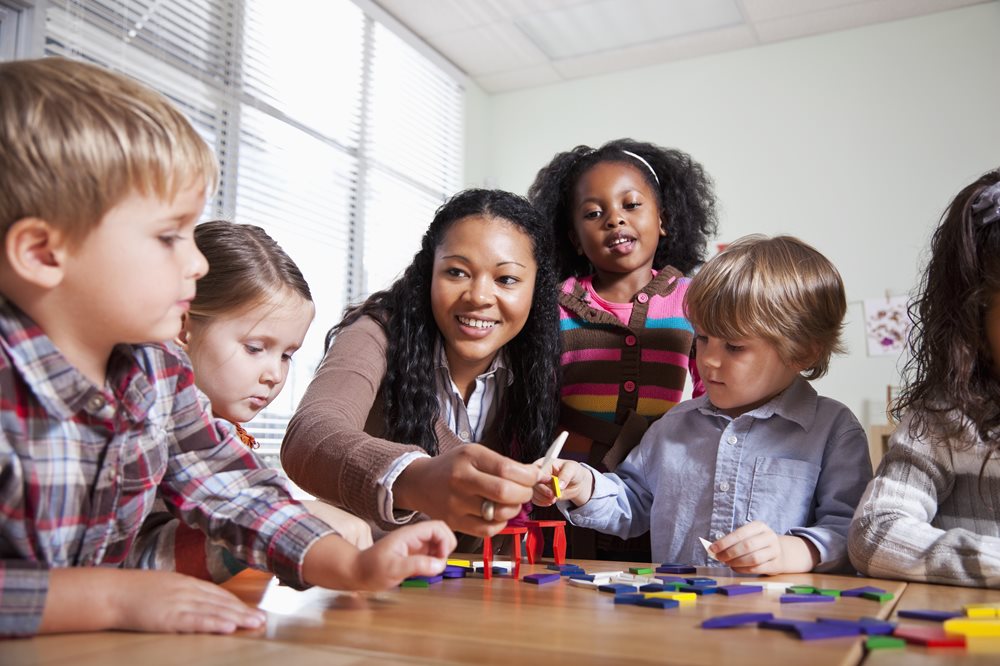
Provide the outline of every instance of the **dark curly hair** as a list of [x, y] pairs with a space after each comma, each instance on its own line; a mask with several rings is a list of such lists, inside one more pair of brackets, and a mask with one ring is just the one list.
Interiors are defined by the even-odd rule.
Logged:
[[[716, 233], [717, 225], [713, 184], [701, 165], [684, 152], [625, 138], [611, 141], [596, 149], [583, 145], [556, 155], [551, 162], [540, 170], [528, 191], [528, 197], [554, 229], [557, 242], [560, 278], [589, 275], [594, 272], [588, 258], [578, 255], [567, 239], [572, 226], [571, 203], [574, 188], [581, 175], [598, 163], [607, 162], [628, 164], [638, 169], [656, 195], [661, 218], [665, 221], [668, 235], [659, 241], [653, 264], [658, 271], [669, 264], [687, 275], [704, 260], [707, 240]], [[641, 156], [648, 163], [648, 167], [625, 151]], [[655, 179], [649, 167], [656, 171]]]
[[[905, 387], [892, 406], [893, 415], [900, 419], [908, 410], [913, 412], [910, 428], [912, 437], [927, 437], [939, 444], [963, 441], [963, 430], [970, 425], [991, 449], [982, 466], [1000, 449], [1000, 380], [994, 375], [985, 326], [985, 316], [993, 298], [1000, 294], [1000, 219], [994, 219], [1000, 204], [1000, 169], [984, 175], [961, 191], [950, 204], [932, 238], [930, 257], [916, 296], [907, 309], [914, 325], [908, 341], [911, 357], [904, 369]], [[992, 206], [977, 212], [975, 204], [989, 198]], [[954, 411], [960, 413], [965, 421], [953, 418]]]
[[531, 308], [524, 328], [505, 345], [507, 363], [515, 378], [496, 411], [500, 440], [507, 449], [501, 452], [524, 463], [542, 456], [553, 432], [558, 406], [559, 335], [556, 274], [552, 264], [553, 246], [551, 228], [526, 199], [504, 191], [472, 189], [460, 192], [440, 207], [423, 237], [421, 247], [401, 277], [390, 288], [373, 294], [363, 303], [348, 309], [343, 320], [327, 335], [328, 347], [336, 333], [367, 314], [380, 323], [387, 336], [386, 373], [379, 389], [384, 402], [386, 437], [398, 442], [418, 445], [434, 456], [439, 448], [433, 425], [439, 414], [435, 374], [435, 344], [440, 335], [432, 313], [430, 292], [435, 251], [455, 223], [472, 215], [504, 220], [530, 237], [537, 269]]

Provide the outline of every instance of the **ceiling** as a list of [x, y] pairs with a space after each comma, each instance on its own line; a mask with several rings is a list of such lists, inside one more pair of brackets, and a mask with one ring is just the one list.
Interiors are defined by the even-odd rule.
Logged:
[[611, 72], [750, 47], [983, 3], [991, 0], [373, 0], [382, 8], [470, 77], [487, 92], [496, 93], [549, 84]]

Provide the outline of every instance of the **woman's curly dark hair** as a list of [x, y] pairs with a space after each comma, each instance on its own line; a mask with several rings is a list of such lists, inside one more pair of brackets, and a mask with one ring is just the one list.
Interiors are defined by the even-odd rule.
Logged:
[[[716, 233], [717, 225], [713, 182], [700, 165], [685, 152], [624, 138], [611, 141], [596, 149], [583, 145], [556, 155], [551, 162], [540, 170], [528, 191], [528, 197], [554, 229], [557, 245], [560, 278], [589, 275], [594, 271], [587, 257], [579, 255], [567, 239], [573, 223], [571, 216], [573, 190], [581, 175], [598, 163], [609, 162], [628, 164], [638, 169], [657, 196], [660, 213], [668, 233], [660, 239], [652, 266], [658, 270], [670, 265], [687, 274], [704, 261], [707, 241]], [[656, 173], [656, 179], [647, 166], [625, 151], [641, 156]]]
[[386, 370], [380, 389], [384, 404], [386, 437], [397, 442], [419, 445], [433, 456], [439, 451], [434, 424], [439, 415], [435, 366], [435, 345], [440, 335], [431, 307], [431, 279], [435, 252], [454, 223], [474, 215], [506, 221], [530, 237], [537, 268], [531, 308], [523, 329], [505, 345], [507, 364], [515, 378], [497, 409], [494, 423], [498, 423], [500, 440], [507, 449], [501, 452], [524, 463], [542, 456], [553, 432], [558, 406], [559, 329], [557, 300], [558, 286], [552, 259], [554, 246], [550, 227], [526, 199], [504, 191], [472, 189], [460, 192], [440, 207], [423, 237], [421, 247], [401, 277], [389, 289], [372, 294], [364, 303], [349, 309], [342, 321], [327, 334], [328, 347], [336, 333], [367, 314], [379, 322], [387, 335]]
[[[908, 342], [911, 356], [904, 369], [906, 385], [891, 409], [897, 419], [912, 410], [911, 437], [929, 437], [938, 444], [963, 441], [963, 430], [971, 424], [992, 450], [982, 465], [1000, 448], [1000, 380], [994, 375], [984, 318], [993, 298], [1000, 294], [1000, 219], [993, 219], [1000, 204], [1000, 169], [988, 173], [963, 189], [950, 204], [932, 238], [930, 257], [916, 296], [908, 307], [913, 326]], [[979, 212], [973, 210], [975, 203], [991, 197], [991, 206]], [[965, 422], [952, 417], [956, 411], [964, 417]]]

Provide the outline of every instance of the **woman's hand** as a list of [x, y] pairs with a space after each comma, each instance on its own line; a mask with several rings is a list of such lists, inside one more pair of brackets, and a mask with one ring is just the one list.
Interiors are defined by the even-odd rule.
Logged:
[[[519, 514], [523, 504], [531, 500], [533, 487], [539, 481], [541, 473], [538, 467], [519, 463], [478, 444], [468, 444], [431, 458], [418, 458], [408, 465], [393, 485], [395, 509], [419, 511], [433, 518], [444, 520], [453, 530], [476, 536], [494, 535], [506, 526], [507, 521]], [[494, 508], [491, 521], [483, 517], [483, 503], [487, 500], [493, 503]]]

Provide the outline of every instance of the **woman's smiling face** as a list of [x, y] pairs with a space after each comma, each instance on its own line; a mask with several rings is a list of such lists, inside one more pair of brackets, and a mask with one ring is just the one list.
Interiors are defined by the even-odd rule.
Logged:
[[537, 267], [534, 257], [532, 241], [521, 229], [503, 219], [474, 215], [462, 219], [452, 225], [435, 251], [430, 293], [434, 319], [443, 337], [446, 355], [452, 374], [479, 375], [487, 369], [500, 349], [523, 329], [531, 310]]

